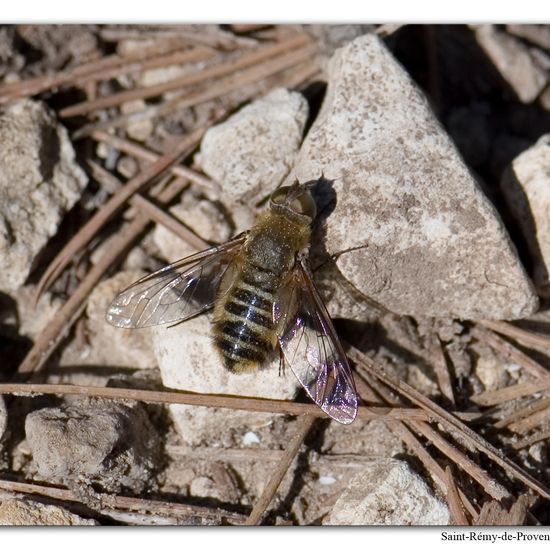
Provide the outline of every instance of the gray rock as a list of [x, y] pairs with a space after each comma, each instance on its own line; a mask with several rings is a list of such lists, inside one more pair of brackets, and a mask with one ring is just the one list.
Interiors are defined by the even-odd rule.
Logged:
[[534, 44], [536, 44], [546, 49], [550, 50], [550, 26], [547, 24], [508, 24], [505, 29], [510, 33], [520, 38], [525, 39]]
[[534, 262], [533, 274], [534, 282], [543, 294], [550, 296], [550, 283], [549, 279], [550, 261], [550, 134], [546, 134], [539, 139], [537, 143], [514, 159], [512, 163], [503, 174], [501, 185], [510, 209], [516, 218], [530, 249]]
[[0, 141], [2, 148], [0, 159], [0, 264], [10, 267], [0, 271], [0, 290], [7, 292], [15, 290], [24, 283], [30, 271], [33, 260], [51, 236], [55, 234], [62, 217], [77, 201], [87, 182], [85, 174], [75, 161], [75, 154], [65, 129], [56, 122], [54, 114], [41, 103], [25, 100], [8, 105], [0, 113]]
[[9, 526], [54, 526], [77, 525], [98, 525], [97, 521], [90, 519], [85, 519], [62, 508], [57, 506], [45, 504], [27, 499], [23, 500], [19, 499], [7, 499], [0, 502], [0, 525]]
[[265, 184], [275, 187], [289, 173], [300, 145], [308, 113], [307, 102], [299, 93], [280, 88], [271, 92], [266, 96], [249, 104], [223, 123], [209, 129], [202, 140], [199, 163], [207, 174], [224, 186], [224, 193], [233, 199], [245, 202], [252, 200], [256, 203], [261, 197], [256, 196]]
[[105, 312], [117, 293], [124, 289], [144, 275], [141, 271], [133, 270], [119, 273], [97, 285], [89, 298], [87, 306], [87, 324], [89, 345], [87, 346], [84, 355], [80, 349], [79, 356], [64, 354], [63, 359], [63, 364], [73, 364], [106, 365], [117, 367], [146, 368], [154, 368], [157, 364], [152, 348], [152, 337], [149, 329], [135, 330], [126, 330], [118, 329], [107, 323], [105, 319]]
[[323, 520], [323, 525], [444, 525], [449, 523], [450, 518], [447, 506], [435, 497], [423, 480], [411, 470], [406, 462], [394, 459], [380, 459], [373, 462], [353, 477], [327, 517]]
[[[154, 348], [164, 385], [168, 387], [192, 392], [285, 399], [293, 399], [299, 385], [292, 373], [287, 368], [283, 374], [279, 375], [279, 359], [277, 355], [258, 372], [249, 374], [232, 374], [224, 368], [219, 355], [212, 343], [210, 315], [202, 315], [172, 327], [156, 327], [154, 331]], [[183, 405], [171, 405], [170, 409], [178, 431], [185, 443], [195, 445], [231, 437], [231, 433], [237, 430], [243, 433], [265, 424], [273, 418], [271, 414]]]
[[100, 400], [94, 400], [57, 408], [47, 408], [32, 412], [26, 417], [25, 426], [26, 436], [39, 477], [52, 481], [58, 481], [67, 485], [96, 483], [106, 491], [117, 492], [123, 487], [139, 492], [151, 485], [151, 479], [157, 464], [159, 449], [159, 439], [141, 405], [131, 406]]
[[476, 40], [493, 62], [503, 78], [508, 82], [523, 103], [529, 103], [536, 99], [547, 83], [549, 77], [548, 72], [543, 69], [530, 54], [529, 49], [514, 37], [500, 31], [493, 25], [481, 25], [475, 28]]
[[[209, 242], [223, 243], [228, 240], [231, 235], [231, 229], [220, 208], [212, 202], [207, 200], [196, 200], [188, 193], [184, 193], [181, 202], [169, 209], [170, 214], [191, 229], [200, 237]], [[157, 224], [153, 233], [153, 240], [159, 248], [162, 255], [168, 262], [174, 262], [198, 251], [160, 223]]]
[[322, 108], [301, 149], [295, 168], [295, 176], [302, 182], [322, 176], [332, 182], [337, 204], [326, 222], [325, 245], [330, 254], [340, 253], [336, 263], [342, 274], [360, 291], [396, 313], [417, 316], [441, 316], [474, 319], [488, 318], [511, 319], [527, 316], [537, 309], [538, 301], [497, 212], [482, 192], [451, 141], [432, 113], [426, 99], [379, 39], [373, 35], [365, 35], [337, 51], [330, 64], [328, 89]]

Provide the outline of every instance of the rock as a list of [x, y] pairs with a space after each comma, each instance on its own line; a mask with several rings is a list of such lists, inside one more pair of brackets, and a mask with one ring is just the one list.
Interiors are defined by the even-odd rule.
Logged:
[[206, 174], [224, 186], [224, 193], [234, 200], [256, 202], [263, 197], [257, 195], [264, 186], [274, 189], [290, 171], [300, 144], [308, 114], [307, 102], [301, 94], [283, 89], [276, 89], [266, 96], [251, 103], [224, 122], [209, 129], [204, 135], [198, 160]]
[[541, 24], [537, 25], [533, 24], [510, 24], [506, 26], [507, 32], [516, 36], [527, 40], [530, 42], [548, 50], [550, 50], [550, 27], [546, 24]]
[[337, 51], [329, 66], [330, 77], [324, 104], [302, 147], [293, 173], [287, 179], [287, 183], [296, 177], [303, 182], [323, 176], [325, 188], [332, 186], [336, 199], [335, 209], [326, 219], [325, 246], [329, 254], [339, 253], [337, 265], [342, 274], [361, 292], [395, 313], [416, 316], [435, 316], [468, 319], [513, 319], [527, 316], [537, 309], [538, 301], [497, 212], [482, 192], [451, 141], [434, 116], [424, 96], [376, 35], [365, 35]]
[[529, 103], [535, 100], [548, 82], [548, 74], [531, 56], [528, 48], [512, 36], [500, 31], [493, 25], [480, 25], [475, 28], [476, 40], [495, 65], [502, 77], [506, 80], [523, 103]]
[[501, 186], [509, 206], [511, 212], [515, 216], [529, 247], [534, 262], [533, 273], [534, 282], [543, 294], [550, 296], [550, 283], [549, 279], [550, 261], [550, 133], [541, 137], [534, 145], [514, 159], [512, 163], [503, 174]]
[[30, 271], [33, 260], [51, 236], [55, 234], [62, 217], [78, 200], [87, 182], [85, 174], [75, 161], [75, 154], [65, 129], [56, 122], [54, 114], [42, 103], [24, 100], [10, 104], [0, 111], [0, 141], [2, 148], [0, 159], [0, 264], [10, 267], [0, 271], [0, 291], [8, 292], [16, 290], [24, 283]]
[[[221, 360], [212, 343], [210, 315], [201, 315], [182, 324], [171, 327], [156, 327], [154, 331], [154, 348], [164, 385], [171, 388], [200, 393], [261, 397], [276, 399], [293, 399], [298, 387], [298, 383], [288, 368], [283, 375], [279, 375], [279, 359], [278, 354], [259, 372], [248, 374], [232, 374], [224, 368]], [[233, 432], [238, 431], [241, 435], [235, 440], [240, 441], [245, 433], [267, 423], [274, 416], [266, 413], [260, 413], [184, 405], [171, 405], [170, 409], [179, 433], [185, 443], [195, 445], [230, 437]]]
[[[144, 141], [153, 133], [153, 122], [148, 118], [142, 119], [130, 120], [126, 125], [126, 131], [129, 137], [138, 141]], [[122, 104], [120, 109], [122, 114], [129, 114], [138, 113], [143, 111], [146, 109], [146, 105], [143, 99], [137, 99], [135, 100], [129, 101]]]
[[[222, 243], [228, 240], [231, 235], [231, 229], [223, 213], [215, 203], [207, 200], [198, 200], [192, 197], [190, 193], [184, 193], [181, 202], [169, 209], [170, 214], [189, 228], [200, 237], [206, 241], [214, 243]], [[160, 250], [163, 257], [169, 262], [174, 262], [198, 251], [164, 226], [157, 224], [153, 233], [153, 240]]]
[[378, 459], [369, 465], [353, 477], [328, 516], [323, 522], [324, 525], [447, 525], [450, 519], [447, 506], [436, 498], [422, 479], [410, 469], [406, 462], [394, 459]]
[[151, 479], [157, 464], [160, 442], [142, 406], [131, 406], [100, 400], [94, 400], [57, 408], [46, 408], [32, 412], [26, 417], [25, 430], [27, 439], [39, 476], [50, 481], [56, 481], [69, 485], [95, 483], [107, 492], [119, 492], [123, 486], [138, 493], [151, 485]]
[[0, 525], [8, 526], [33, 526], [37, 525], [48, 526], [77, 525], [99, 525], [98, 522], [92, 519], [85, 519], [64, 509], [64, 508], [52, 505], [48, 505], [30, 500], [10, 499], [0, 501]]
[[[73, 363], [82, 364], [105, 365], [116, 367], [147, 368], [155, 368], [157, 364], [153, 351], [152, 336], [149, 329], [131, 330], [119, 329], [107, 323], [105, 316], [108, 307], [116, 295], [121, 291], [143, 276], [144, 272], [134, 270], [121, 272], [97, 285], [89, 298], [87, 308], [88, 345], [85, 356], [73, 359]], [[64, 357], [62, 362], [68, 365], [68, 357]]]

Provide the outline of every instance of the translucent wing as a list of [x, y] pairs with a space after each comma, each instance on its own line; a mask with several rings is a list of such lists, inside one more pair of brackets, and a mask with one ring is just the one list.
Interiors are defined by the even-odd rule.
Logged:
[[214, 305], [220, 284], [226, 274], [234, 270], [235, 258], [247, 235], [243, 235], [224, 244], [187, 257], [141, 279], [117, 295], [107, 310], [106, 319], [112, 325], [123, 328], [139, 328], [182, 321], [210, 308]]
[[331, 417], [341, 423], [348, 424], [354, 420], [357, 414], [357, 399], [355, 387], [350, 367], [328, 313], [315, 287], [307, 267], [304, 263], [300, 263], [295, 269], [292, 280], [283, 290], [274, 307], [274, 318], [279, 327], [279, 344], [286, 360], [299, 381], [316, 404]]

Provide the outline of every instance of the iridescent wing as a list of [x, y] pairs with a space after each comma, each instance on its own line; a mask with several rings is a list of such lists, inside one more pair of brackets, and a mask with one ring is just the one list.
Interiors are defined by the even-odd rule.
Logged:
[[274, 319], [279, 328], [279, 343], [286, 361], [310, 397], [329, 416], [341, 423], [348, 424], [354, 420], [357, 414], [357, 397], [352, 372], [329, 315], [315, 287], [308, 268], [302, 261], [296, 267], [289, 283], [281, 292], [274, 307]]
[[106, 319], [112, 325], [123, 328], [139, 328], [183, 321], [213, 307], [221, 281], [227, 273], [230, 278], [235, 269], [235, 259], [247, 235], [242, 235], [220, 246], [216, 246], [183, 259], [142, 278], [117, 295], [107, 310]]

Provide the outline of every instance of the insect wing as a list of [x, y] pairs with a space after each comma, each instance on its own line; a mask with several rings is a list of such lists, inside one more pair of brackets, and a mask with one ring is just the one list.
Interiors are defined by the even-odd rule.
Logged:
[[306, 266], [299, 264], [293, 275], [293, 279], [283, 291], [274, 308], [274, 321], [279, 324], [279, 344], [286, 360], [299, 381], [313, 401], [329, 416], [341, 423], [348, 424], [354, 420], [357, 414], [357, 399], [355, 387], [350, 367], [328, 313], [316, 289]]
[[117, 327], [126, 328], [138, 328], [183, 321], [213, 306], [222, 280], [229, 270], [234, 270], [235, 257], [244, 241], [245, 235], [220, 246], [211, 248], [178, 261], [139, 280], [116, 296], [107, 311], [106, 318], [109, 323]]

